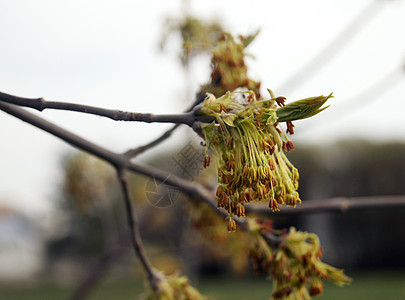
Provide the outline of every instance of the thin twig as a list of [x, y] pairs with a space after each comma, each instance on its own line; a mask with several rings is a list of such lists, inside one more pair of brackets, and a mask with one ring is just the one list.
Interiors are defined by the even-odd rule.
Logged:
[[179, 177], [150, 166], [142, 166], [129, 161], [127, 155], [115, 153], [107, 149], [93, 143], [71, 132], [21, 108], [15, 105], [6, 103], [0, 101], [0, 109], [24, 121], [49, 133], [60, 138], [73, 146], [99, 157], [112, 165], [121, 172], [125, 169], [137, 173], [153, 178], [158, 181], [179, 189], [183, 193], [193, 199], [204, 202], [216, 210], [215, 196], [214, 192], [205, 188], [201, 185]]
[[[142, 153], [156, 146], [171, 136], [176, 129], [179, 128], [180, 124], [175, 124], [173, 127], [166, 131], [160, 136], [154, 140], [146, 144], [129, 150], [125, 152], [125, 153], [128, 157], [133, 158]], [[184, 112], [187, 113], [196, 109], [197, 105], [201, 104], [205, 98], [205, 93], [200, 91], [201, 92], [197, 93], [196, 98], [192, 105]]]
[[163, 280], [163, 276], [158, 272], [154, 270], [149, 260], [146, 255], [142, 240], [140, 235], [139, 228], [138, 220], [136, 214], [133, 212], [131, 196], [127, 178], [124, 168], [120, 169], [117, 169], [118, 177], [119, 178], [124, 196], [124, 199], [127, 216], [127, 220], [129, 228], [131, 235], [131, 241], [136, 255], [139, 259], [147, 275], [148, 280], [152, 289], [157, 290], [159, 289], [159, 282]]
[[129, 150], [124, 153], [127, 157], [133, 158], [146, 151], [154, 147], [162, 142], [171, 136], [174, 131], [180, 126], [180, 124], [176, 124], [168, 130], [166, 131], [160, 136], [154, 140], [144, 145]]
[[214, 199], [213, 195], [213, 191], [209, 191], [200, 185], [177, 176], [150, 166], [141, 165], [128, 161], [127, 156], [113, 152], [105, 148], [95, 144], [75, 134], [40, 117], [14, 105], [5, 103], [0, 101], [0, 109], [24, 121], [49, 133], [60, 138], [73, 146], [99, 157], [111, 164], [117, 169], [123, 169], [125, 168], [133, 172], [148, 176], [173, 187], [178, 188], [186, 195], [203, 200], [211, 205], [217, 206], [210, 200]]
[[186, 124], [191, 127], [196, 120], [196, 117], [192, 111], [178, 114], [163, 114], [161, 115], [146, 113], [129, 112], [120, 110], [113, 110], [79, 104], [65, 102], [47, 101], [42, 98], [27, 98], [19, 97], [0, 92], [0, 101], [1, 101], [20, 106], [32, 108], [41, 111], [48, 109], [52, 109], [78, 112], [96, 115], [109, 118], [116, 121], [135, 121], [151, 123], [153, 122], [164, 123]]
[[284, 215], [312, 214], [329, 212], [335, 212], [344, 213], [349, 211], [353, 211], [369, 209], [384, 209], [405, 207], [405, 195], [400, 195], [398, 196], [372, 196], [348, 198], [342, 197], [319, 200], [315, 200], [303, 201], [295, 207], [281, 207], [279, 212], [272, 212], [267, 205], [260, 204], [252, 205], [246, 208], [246, 212], [251, 213], [269, 215], [273, 216]]

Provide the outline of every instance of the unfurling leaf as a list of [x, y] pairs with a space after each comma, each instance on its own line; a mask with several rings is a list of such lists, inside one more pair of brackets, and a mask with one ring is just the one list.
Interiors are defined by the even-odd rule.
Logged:
[[322, 96], [306, 98], [301, 100], [295, 101], [277, 109], [276, 111], [278, 118], [278, 122], [286, 122], [291, 121], [308, 118], [314, 116], [328, 107], [320, 108], [328, 99], [333, 97], [331, 93], [330, 95], [326, 96]]

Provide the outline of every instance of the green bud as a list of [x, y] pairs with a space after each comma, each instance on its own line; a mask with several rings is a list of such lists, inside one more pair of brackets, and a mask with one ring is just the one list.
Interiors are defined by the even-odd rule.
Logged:
[[331, 93], [330, 95], [326, 96], [322, 96], [314, 97], [307, 98], [290, 103], [283, 107], [277, 109], [276, 111], [278, 119], [278, 122], [284, 122], [291, 121], [308, 118], [313, 116], [317, 114], [325, 109], [329, 106], [322, 108], [321, 107], [328, 99], [333, 97]]

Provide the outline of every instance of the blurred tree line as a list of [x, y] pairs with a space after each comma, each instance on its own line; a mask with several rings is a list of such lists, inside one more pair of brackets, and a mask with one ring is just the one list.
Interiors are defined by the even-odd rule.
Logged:
[[[337, 143], [328, 147], [320, 148], [300, 145], [298, 150], [290, 153], [291, 159], [300, 171], [300, 193], [304, 199], [324, 199], [341, 196], [346, 197], [362, 197], [382, 195], [405, 195], [405, 144], [400, 142], [382, 143], [374, 143], [364, 140], [351, 140]], [[304, 229], [312, 230], [320, 235], [325, 251], [325, 259], [331, 262], [346, 268], [360, 268], [364, 269], [383, 268], [403, 268], [405, 264], [405, 259], [403, 255], [405, 248], [405, 236], [402, 230], [405, 226], [404, 209], [374, 209], [374, 210], [302, 216], [298, 218]]]
[[[64, 158], [62, 166], [63, 177], [58, 204], [65, 221], [61, 223], [60, 234], [48, 243], [48, 260], [50, 265], [67, 258], [79, 267], [88, 268], [97, 258], [120, 245], [128, 250], [120, 252], [119, 262], [133, 259], [129, 245], [121, 243], [126, 234], [125, 213], [118, 184], [113, 170], [101, 161], [82, 153], [72, 153]], [[193, 217], [199, 213], [179, 194], [173, 193], [163, 186], [156, 187], [156, 191], [152, 191], [154, 184], [151, 180], [135, 174], [131, 179], [133, 193], [144, 239], [153, 262], [162, 269], [169, 273], [179, 268], [190, 276], [213, 274], [242, 273], [250, 270], [244, 251], [235, 251], [235, 255], [225, 247], [236, 247], [237, 236], [233, 237], [226, 232], [218, 234], [215, 243], [209, 243], [201, 233]], [[354, 140], [341, 142], [325, 147], [298, 145], [298, 150], [289, 153], [289, 158], [300, 171], [301, 177], [299, 191], [303, 201], [336, 197], [350, 197], [382, 195], [405, 195], [405, 143], [374, 144], [367, 141]], [[279, 229], [293, 226], [317, 233], [323, 242], [325, 250], [325, 261], [341, 267], [352, 269], [389, 269], [405, 267], [405, 239], [402, 231], [405, 226], [404, 209], [381, 209], [340, 213], [326, 213], [295, 216], [277, 216], [277, 212], [273, 213], [274, 226]], [[184, 177], [184, 170], [192, 170], [192, 179], [215, 185], [215, 169], [202, 170], [202, 163], [198, 161], [199, 153], [203, 154], [204, 148], [197, 142], [189, 142], [170, 153], [165, 152], [150, 158], [149, 163]], [[115, 267], [126, 273], [135, 271], [125, 263], [115, 263]], [[193, 158], [182, 157], [181, 152], [195, 150]], [[155, 200], [162, 201], [168, 205], [155, 205]]]

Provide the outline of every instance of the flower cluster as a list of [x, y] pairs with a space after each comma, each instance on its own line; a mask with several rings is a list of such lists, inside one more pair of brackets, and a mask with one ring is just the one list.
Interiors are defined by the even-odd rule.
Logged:
[[219, 185], [216, 192], [218, 200], [218, 207], [226, 209], [229, 213], [229, 221], [228, 230], [233, 231], [237, 228], [233, 216], [245, 216], [245, 204], [255, 200], [267, 201], [273, 211], [279, 210], [279, 206], [283, 204], [294, 206], [301, 201], [297, 192], [299, 176], [298, 170], [291, 163], [282, 150], [289, 151], [295, 148], [293, 144], [279, 125], [280, 120], [287, 122], [287, 133], [294, 134], [292, 120], [305, 118], [313, 115], [321, 111], [321, 107], [331, 95], [327, 97], [322, 96], [304, 99], [285, 105], [285, 97], [274, 97], [273, 93], [269, 90], [271, 98], [267, 100], [257, 100], [254, 91], [227, 93], [218, 99], [209, 93], [198, 112], [201, 115], [213, 117], [214, 121], [202, 125], [202, 130], [204, 134], [207, 146], [204, 167], [210, 164], [209, 148], [213, 149], [217, 156], [219, 165], [217, 170]]
[[260, 87], [261, 83], [249, 78], [248, 73], [248, 69], [245, 60], [246, 56], [248, 55], [245, 50], [248, 45], [254, 40], [258, 33], [259, 32], [246, 36], [240, 36], [239, 41], [229, 34], [223, 34], [215, 48], [212, 50], [211, 67], [211, 74], [209, 83], [201, 87], [201, 92], [205, 93], [208, 92], [213, 94], [218, 97], [224, 94], [229, 90], [233, 91], [239, 87], [243, 86], [250, 90], [254, 91], [259, 97], [260, 93]]
[[146, 293], [142, 298], [144, 300], [179, 300], [177, 299], [184, 300], [190, 299], [197, 300], [205, 300], [209, 298], [201, 294], [198, 290], [191, 286], [186, 276], [179, 276], [178, 274], [174, 274], [169, 276], [164, 276], [164, 279], [159, 282], [158, 290], [154, 290], [149, 288]]
[[[262, 235], [263, 231], [260, 229], [256, 231], [257, 234], [250, 251], [250, 256], [253, 260], [256, 269], [260, 269], [269, 275], [273, 282], [273, 288], [272, 299], [309, 299], [322, 293], [323, 291], [323, 279], [328, 280], [340, 286], [351, 283], [351, 279], [344, 274], [342, 270], [337, 269], [321, 261], [322, 255], [319, 239], [315, 234], [297, 231], [292, 227], [289, 232], [280, 235], [281, 241], [275, 249], [271, 248], [264, 239]], [[255, 230], [250, 231], [253, 235]], [[255, 225], [253, 227], [259, 227]]]

